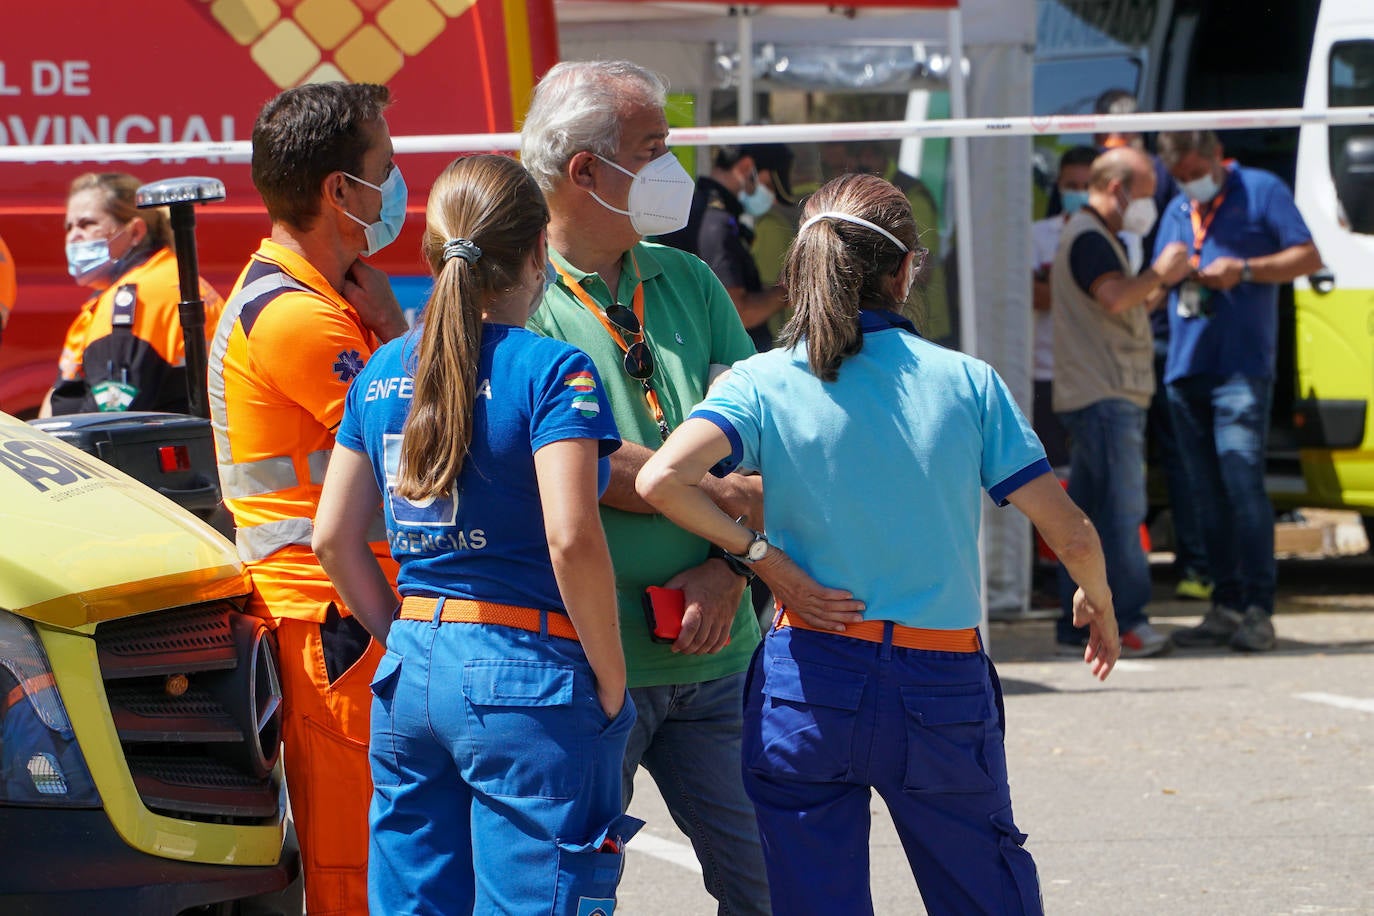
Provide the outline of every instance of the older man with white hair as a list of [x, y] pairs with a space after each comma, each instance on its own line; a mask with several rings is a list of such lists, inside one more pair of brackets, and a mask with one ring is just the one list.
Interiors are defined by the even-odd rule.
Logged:
[[[522, 160], [543, 189], [549, 204], [550, 286], [530, 327], [584, 349], [597, 365], [624, 444], [611, 458], [611, 479], [602, 499], [602, 517], [616, 570], [618, 601], [630, 692], [639, 716], [628, 742], [623, 774], [624, 800], [628, 804], [639, 765], [653, 776], [675, 821], [690, 839], [702, 866], [704, 883], [723, 913], [767, 913], [768, 893], [757, 825], [741, 779], [742, 682], [760, 634], [747, 591], [748, 565], [666, 520], [636, 494], [634, 484], [639, 468], [704, 395], [713, 373], [755, 352], [728, 293], [700, 258], [643, 240], [680, 229], [688, 218], [695, 183], [667, 148], [666, 85], [658, 75], [627, 61], [563, 62], [548, 72], [537, 88], [522, 131]], [[762, 527], [760, 478], [733, 474], [709, 481], [708, 492], [723, 509], [756, 528]], [[681, 615], [680, 629], [675, 625], [674, 598]], [[670, 600], [649, 604], [652, 594]]]

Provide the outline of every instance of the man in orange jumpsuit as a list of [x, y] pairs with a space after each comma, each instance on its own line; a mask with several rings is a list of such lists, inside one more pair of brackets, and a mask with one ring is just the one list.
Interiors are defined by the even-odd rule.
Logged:
[[[286, 90], [263, 107], [252, 133], [252, 177], [272, 220], [271, 233], [252, 256], [225, 305], [209, 355], [210, 402], [222, 490], [235, 519], [238, 550], [253, 580], [252, 610], [274, 623], [281, 657], [285, 711], [284, 745], [287, 782], [302, 853], [307, 909], [314, 916], [366, 913], [367, 810], [371, 792], [368, 758], [370, 680], [382, 652], [339, 599], [310, 546], [315, 511], [348, 386], [379, 344], [406, 331], [406, 323], [385, 275], [360, 260], [394, 239], [404, 218], [406, 197], [383, 112], [390, 98], [384, 86], [324, 82]], [[379, 508], [375, 553], [395, 580]]]

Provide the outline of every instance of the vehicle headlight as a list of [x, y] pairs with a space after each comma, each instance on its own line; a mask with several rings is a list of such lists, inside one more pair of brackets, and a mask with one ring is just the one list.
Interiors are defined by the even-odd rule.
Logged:
[[99, 807], [100, 801], [55, 683], [48, 660], [32, 623], [0, 609], [0, 803], [70, 807]]

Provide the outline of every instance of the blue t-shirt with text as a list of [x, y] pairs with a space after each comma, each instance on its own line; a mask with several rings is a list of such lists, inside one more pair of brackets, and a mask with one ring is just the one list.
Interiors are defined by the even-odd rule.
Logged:
[[506, 325], [483, 324], [471, 448], [452, 493], [416, 503], [394, 493], [401, 451], [402, 433], [413, 395], [418, 329], [379, 348], [350, 387], [336, 445], [367, 454], [382, 494], [391, 553], [399, 563], [398, 591], [403, 595], [424, 594], [559, 610], [564, 606], [552, 571], [533, 454], [549, 443], [571, 439], [599, 440], [598, 491], [609, 483], [609, 456], [621, 442], [594, 365], [586, 354], [569, 344]]

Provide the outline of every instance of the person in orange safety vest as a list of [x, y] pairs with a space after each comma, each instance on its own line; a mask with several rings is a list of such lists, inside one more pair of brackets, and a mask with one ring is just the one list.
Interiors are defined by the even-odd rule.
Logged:
[[[135, 203], [140, 180], [124, 172], [80, 174], [71, 184], [67, 200], [65, 243], [69, 273], [75, 282], [94, 291], [70, 324], [59, 360], [57, 379], [39, 411], [41, 416], [62, 415], [79, 412], [145, 410], [187, 413], [190, 407], [186, 381], [184, 336], [180, 316], [181, 292], [169, 214], [164, 208], [139, 209]], [[218, 293], [202, 279], [200, 283], [207, 339], [214, 327], [223, 303]]]
[[[272, 220], [271, 235], [262, 241], [230, 294], [209, 351], [209, 396], [221, 487], [237, 527], [236, 544], [254, 585], [249, 609], [275, 625], [283, 678], [285, 770], [302, 855], [307, 909], [314, 916], [366, 913], [367, 806], [371, 795], [368, 749], [371, 677], [383, 652], [338, 597], [310, 546], [315, 512], [349, 385], [379, 345], [408, 329], [386, 276], [362, 260], [395, 238], [404, 219], [406, 195], [383, 114], [390, 97], [385, 86], [334, 82], [301, 86], [282, 92], [263, 107], [252, 133], [252, 178]], [[394, 583], [396, 567], [389, 553], [379, 506], [373, 549]]]

